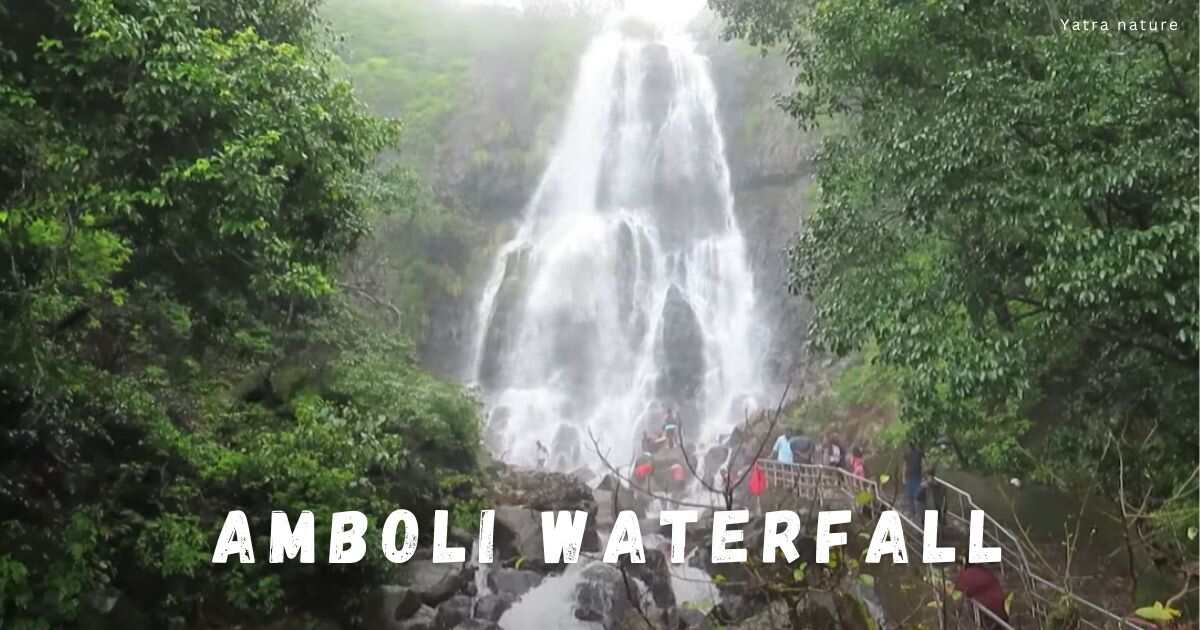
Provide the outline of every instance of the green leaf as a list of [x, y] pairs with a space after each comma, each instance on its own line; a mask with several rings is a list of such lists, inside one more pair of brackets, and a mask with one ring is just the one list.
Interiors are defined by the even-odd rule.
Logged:
[[879, 475], [879, 484], [886, 484], [890, 481], [891, 477], [889, 474], [884, 473]]
[[860, 574], [858, 580], [865, 586], [869, 588], [873, 588], [875, 584], [875, 579], [873, 575], [867, 574]]
[[859, 507], [863, 507], [873, 502], [875, 498], [874, 494], [868, 490], [862, 490], [855, 495], [855, 504]]
[[1161, 602], [1156, 601], [1153, 606], [1137, 608], [1135, 612], [1137, 616], [1147, 620], [1162, 623], [1169, 622], [1179, 617], [1181, 613], [1179, 610], [1169, 607], [1164, 606]]

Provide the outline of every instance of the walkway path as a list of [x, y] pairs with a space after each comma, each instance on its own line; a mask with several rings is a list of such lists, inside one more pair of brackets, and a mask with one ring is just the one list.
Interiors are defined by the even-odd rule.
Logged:
[[[1014, 593], [1013, 614], [1015, 625], [1024, 626], [1019, 620], [1026, 616], [1038, 627], [1045, 627], [1046, 616], [1067, 601], [1078, 616], [1078, 623], [1064, 626], [1070, 628], [1113, 629], [1136, 629], [1141, 627], [1069, 591], [1053, 581], [1040, 577], [1032, 569], [1026, 549], [1019, 538], [984, 512], [984, 545], [1002, 548], [1002, 561], [998, 568], [1003, 580]], [[881, 510], [895, 510], [900, 514], [911, 556], [916, 562], [920, 557], [923, 528], [882, 494], [879, 482], [856, 476], [842, 469], [819, 465], [792, 464], [763, 460], [761, 464], [767, 477], [769, 488], [785, 488], [796, 496], [817, 503], [817, 509], [828, 506], [847, 507], [858, 503], [857, 498], [865, 492], [870, 494], [869, 503]], [[939, 478], [937, 482], [945, 493], [945, 506], [942, 518], [943, 528], [966, 533], [972, 510], [983, 511], [967, 492]], [[972, 623], [978, 628], [998, 628], [1011, 630], [1014, 626], [1000, 620], [986, 609], [970, 601]], [[939, 625], [944, 623], [944, 617], [939, 615]], [[936, 565], [926, 565], [931, 572]]]

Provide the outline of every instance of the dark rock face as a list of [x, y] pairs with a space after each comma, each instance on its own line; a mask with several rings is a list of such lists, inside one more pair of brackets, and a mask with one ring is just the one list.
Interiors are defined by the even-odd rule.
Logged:
[[594, 563], [584, 569], [582, 582], [576, 587], [574, 613], [576, 618], [582, 621], [600, 622], [606, 630], [617, 630], [633, 607], [626, 593], [623, 577], [618, 569], [608, 564]]
[[655, 606], [661, 610], [666, 610], [676, 605], [676, 599], [672, 584], [669, 560], [666, 554], [661, 550], [647, 547], [645, 550], [646, 562], [641, 564], [629, 564], [628, 569], [629, 574], [646, 585], [653, 599]]
[[498, 621], [503, 614], [515, 603], [516, 599], [510, 595], [503, 594], [489, 594], [482, 597], [476, 602], [474, 616], [479, 619], [489, 621]]
[[505, 366], [501, 365], [501, 360], [510, 344], [519, 310], [520, 298], [523, 293], [527, 275], [529, 250], [521, 249], [509, 253], [504, 260], [504, 274], [496, 300], [491, 319], [488, 323], [482, 353], [482, 361], [480, 377], [483, 384], [489, 387], [500, 385]]
[[537, 511], [570, 510], [580, 510], [591, 513], [595, 510], [591, 488], [584, 482], [570, 475], [560, 473], [522, 470], [507, 470], [495, 483], [493, 505], [519, 505]]
[[374, 589], [368, 596], [364, 605], [363, 618], [363, 625], [366, 630], [399, 630], [400, 626], [398, 622], [410, 619], [422, 608], [422, 602], [417, 592], [410, 588], [394, 585], [384, 585]]
[[395, 625], [396, 630], [434, 630], [435, 626], [436, 610], [432, 607], [423, 605], [408, 619], [399, 622]]
[[498, 594], [511, 596], [514, 600], [520, 597], [540, 584], [543, 578], [540, 574], [527, 570], [505, 569], [496, 569], [487, 574], [487, 584], [492, 591]]
[[677, 610], [677, 622], [675, 626], [681, 630], [714, 630], [715, 626], [708, 616], [694, 608], [682, 607]]
[[540, 513], [521, 506], [502, 505], [496, 507], [495, 535], [496, 555], [502, 561], [510, 559], [524, 558], [524, 566], [541, 569], [543, 562], [543, 551], [540, 528]]
[[610, 491], [616, 489], [620, 484], [616, 477], [610, 473], [604, 476], [596, 487], [596, 490], [601, 490]]
[[597, 505], [590, 487], [575, 475], [536, 471], [507, 470], [502, 473], [493, 488], [493, 503], [496, 507], [495, 549], [499, 563], [522, 558], [522, 568], [542, 572], [562, 570], [566, 565], [545, 565], [541, 527], [541, 511], [582, 511], [588, 514], [587, 525], [581, 543], [581, 551], [599, 551], [600, 542], [596, 527]]
[[455, 595], [438, 606], [433, 625], [439, 630], [451, 630], [464, 621], [470, 619], [473, 608], [471, 598], [465, 595]]
[[688, 411], [696, 408], [701, 399], [706, 365], [703, 353], [704, 343], [702, 329], [694, 311], [678, 287], [673, 285], [668, 291], [663, 310], [663, 319], [659, 350], [663, 367], [658, 379], [657, 392], [660, 399], [672, 401], [682, 407], [681, 420], [687, 433], [695, 429], [694, 423], [696, 414]]
[[468, 571], [464, 564], [433, 564], [431, 550], [418, 550], [417, 555], [403, 566], [410, 587], [425, 605], [437, 606], [459, 592], [471, 579], [474, 571]]
[[582, 450], [579, 432], [574, 425], [562, 424], [558, 428], [551, 444], [550, 451], [552, 455], [550, 464], [551, 468], [560, 470], [567, 469], [581, 460]]

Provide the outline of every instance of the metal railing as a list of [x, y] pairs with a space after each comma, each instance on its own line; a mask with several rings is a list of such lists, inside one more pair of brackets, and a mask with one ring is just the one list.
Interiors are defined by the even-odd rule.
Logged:
[[[946, 495], [942, 505], [937, 506], [948, 526], [968, 531], [971, 512], [977, 510], [984, 514], [983, 540], [985, 544], [1003, 549], [1000, 570], [1003, 577], [1013, 573], [1023, 586], [1019, 596], [1028, 597], [1025, 602], [1037, 620], [1044, 620], [1047, 612], [1067, 603], [1078, 613], [1078, 627], [1102, 630], [1114, 628], [1137, 629], [1137, 625], [1034, 573], [1024, 544], [1010, 531], [1001, 525], [977, 505], [969, 493], [942, 479], [934, 478]], [[863, 490], [872, 494], [869, 502], [897, 512], [905, 529], [906, 540], [914, 557], [920, 554], [920, 545], [911, 542], [923, 539], [923, 528], [882, 494], [876, 481], [860, 477], [840, 468], [814, 464], [789, 464], [771, 460], [759, 460], [767, 480], [767, 487], [786, 488], [799, 497], [811, 500], [821, 509], [827, 499], [826, 492], [839, 493], [855, 501]], [[970, 616], [976, 627], [1012, 630], [1013, 626], [973, 600], [968, 600]], [[937, 588], [939, 604], [944, 607], [943, 588]]]

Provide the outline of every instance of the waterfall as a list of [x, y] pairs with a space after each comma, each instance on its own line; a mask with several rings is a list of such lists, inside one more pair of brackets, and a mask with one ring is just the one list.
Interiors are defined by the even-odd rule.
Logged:
[[769, 331], [757, 313], [755, 286], [737, 219], [717, 107], [717, 96], [707, 63], [687, 34], [631, 25], [615, 19], [592, 42], [583, 57], [563, 130], [513, 239], [500, 248], [479, 300], [469, 378], [479, 386], [491, 411], [487, 430], [489, 446], [505, 461], [532, 465], [537, 457], [536, 440], [550, 448], [549, 467], [564, 470], [595, 463], [589, 429], [613, 463], [625, 464], [635, 453], [643, 428], [657, 429], [665, 406], [675, 407], [688, 440], [707, 441], [738, 422], [763, 392], [761, 360]]

